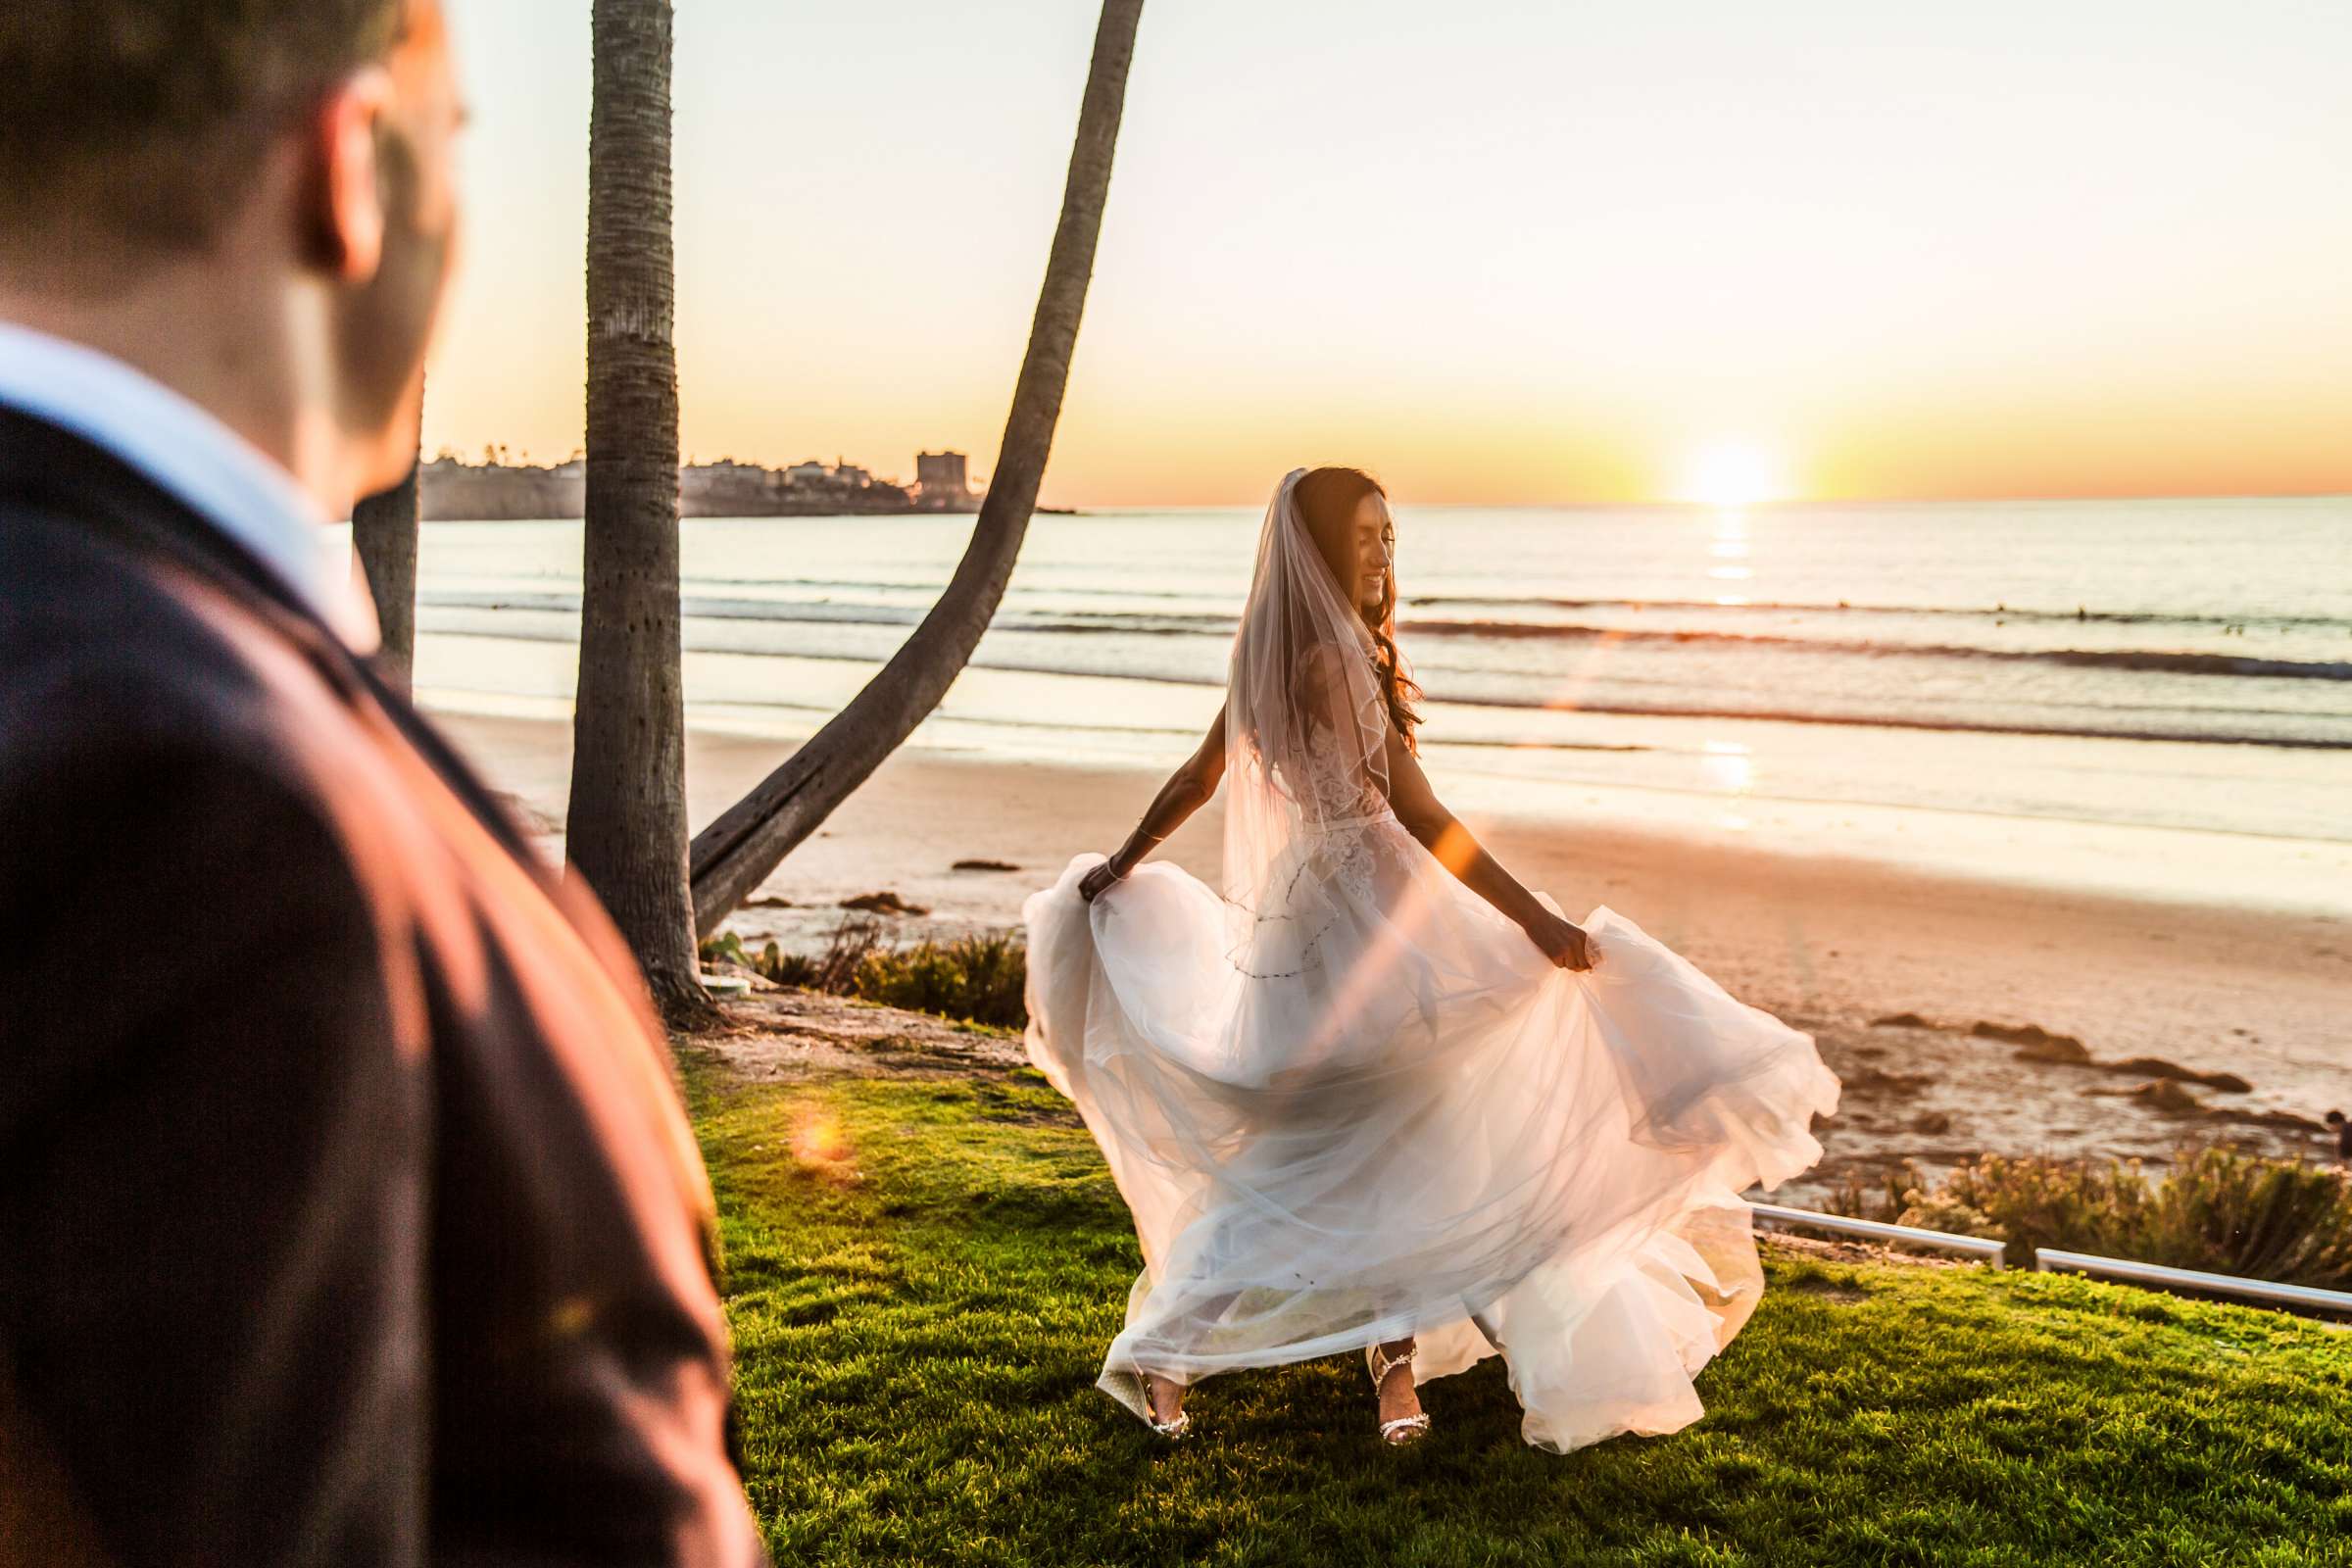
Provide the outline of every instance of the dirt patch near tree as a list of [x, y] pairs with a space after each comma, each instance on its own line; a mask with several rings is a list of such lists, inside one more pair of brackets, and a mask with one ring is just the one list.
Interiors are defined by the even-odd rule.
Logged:
[[1002, 1078], [1028, 1065], [1020, 1037], [814, 991], [768, 989], [723, 1005], [724, 1026], [691, 1036], [692, 1045], [718, 1057], [735, 1075], [747, 1081], [769, 1082], [839, 1076], [919, 1078]]

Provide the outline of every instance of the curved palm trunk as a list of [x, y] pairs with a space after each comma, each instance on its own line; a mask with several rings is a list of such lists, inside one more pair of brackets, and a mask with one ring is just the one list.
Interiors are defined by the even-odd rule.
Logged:
[[672, 218], [671, 122], [672, 8], [669, 0], [595, 0], [587, 270], [587, 470], [580, 660], [567, 830], [567, 858], [603, 901], [635, 954], [658, 1004], [673, 1021], [706, 1012], [687, 891], [679, 583], [679, 400], [673, 335], [675, 287]]
[[416, 587], [418, 545], [418, 470], [414, 465], [400, 485], [358, 502], [353, 514], [353, 543], [374, 604], [382, 638], [377, 663], [382, 679], [405, 695], [411, 690], [414, 666]]
[[1142, 0], [1105, 0], [1099, 24], [1058, 222], [998, 459], [970, 542], [943, 595], [908, 640], [851, 703], [752, 792], [696, 836], [690, 857], [696, 929], [707, 936], [932, 712], [969, 659], [1001, 601], [1032, 514], [1060, 410], [1101, 227]]

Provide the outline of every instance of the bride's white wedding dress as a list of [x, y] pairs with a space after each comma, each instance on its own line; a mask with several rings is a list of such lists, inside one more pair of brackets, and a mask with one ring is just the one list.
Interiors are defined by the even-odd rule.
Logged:
[[1622, 1433], [1671, 1433], [1701, 1413], [1691, 1379], [1754, 1310], [1762, 1283], [1741, 1190], [1775, 1185], [1819, 1159], [1810, 1118], [1835, 1111], [1838, 1088], [1806, 1036], [1738, 1000], [1605, 906], [1581, 920], [1598, 959], [1589, 973], [1560, 969], [1402, 829], [1385, 800], [1386, 712], [1361, 628], [1295, 513], [1291, 475], [1271, 505], [1229, 691], [1225, 894], [1166, 863], [1147, 863], [1088, 905], [1076, 889], [1101, 856], [1083, 855], [1027, 906], [1031, 1058], [1082, 1111], [1131, 1209], [1145, 1259], [1100, 1386], [1148, 1420], [1144, 1372], [1184, 1382], [1417, 1337], [1422, 1382], [1501, 1353], [1532, 1444], [1561, 1451]]

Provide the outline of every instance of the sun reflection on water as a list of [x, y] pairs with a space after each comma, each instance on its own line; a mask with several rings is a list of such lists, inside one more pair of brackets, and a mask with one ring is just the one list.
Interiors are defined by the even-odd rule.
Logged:
[[[1701, 744], [1700, 775], [1709, 788], [1735, 798], [1745, 796], [1754, 783], [1754, 765], [1750, 749], [1746, 744], [1727, 739], [1708, 739]], [[1717, 825], [1732, 831], [1743, 831], [1751, 825], [1748, 817], [1740, 811], [1727, 809], [1719, 812], [1715, 818]]]
[[1705, 745], [1701, 764], [1702, 774], [1711, 787], [1726, 793], [1744, 794], [1753, 783], [1753, 762], [1745, 747], [1730, 742], [1709, 741]]

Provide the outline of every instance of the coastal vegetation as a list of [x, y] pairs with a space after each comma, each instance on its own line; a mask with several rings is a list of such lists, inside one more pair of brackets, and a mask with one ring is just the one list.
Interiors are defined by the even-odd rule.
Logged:
[[1112, 1179], [1065, 1103], [1029, 1071], [755, 1083], [706, 1045], [681, 1043], [690, 1097], [720, 1202], [749, 1490], [777, 1562], [1090, 1563], [1739, 1564], [2339, 1562], [2352, 1530], [2352, 1451], [2340, 1416], [2352, 1395], [2352, 1344], [2318, 1323], [2067, 1277], [1860, 1260], [1772, 1244], [1767, 1295], [1753, 1322], [1698, 1381], [1709, 1413], [1686, 1433], [1553, 1455], [1525, 1447], [1502, 1367], [1494, 1361], [1427, 1388], [1434, 1439], [1398, 1451], [1380, 1446], [1361, 1358], [1344, 1357], [1213, 1381], [1195, 1397], [1196, 1435], [1167, 1446], [1091, 1386], [1140, 1260]]
[[824, 951], [812, 956], [782, 952], [773, 941], [755, 954], [731, 931], [702, 946], [705, 962], [735, 962], [777, 984], [826, 992], [959, 1021], [1012, 1030], [1025, 1027], [1025, 949], [1011, 935], [997, 933], [893, 947], [883, 943], [880, 925], [870, 921], [848, 921], [838, 928]]
[[1958, 1168], [1936, 1185], [1912, 1172], [1889, 1179], [1877, 1193], [1848, 1187], [1835, 1206], [1847, 1214], [2005, 1241], [2010, 1264], [2030, 1267], [2036, 1246], [2332, 1290], [2352, 1290], [2352, 1184], [2342, 1173], [2293, 1160], [2268, 1158], [2218, 1146], [2183, 1148], [2161, 1176], [2150, 1176], [2137, 1161], [2085, 1161], [1987, 1154]]

